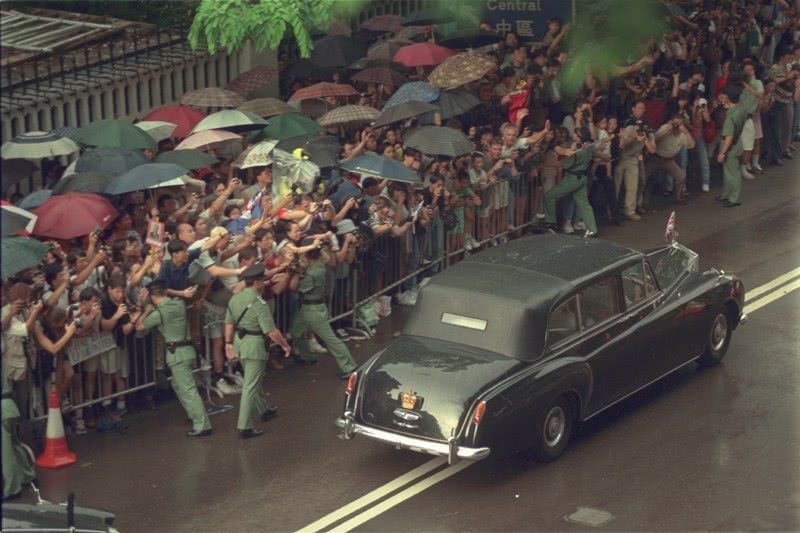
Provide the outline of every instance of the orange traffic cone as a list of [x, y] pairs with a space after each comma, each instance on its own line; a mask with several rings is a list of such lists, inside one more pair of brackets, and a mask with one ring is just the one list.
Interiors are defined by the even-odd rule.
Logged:
[[49, 399], [49, 403], [45, 447], [44, 452], [36, 459], [36, 465], [43, 468], [58, 468], [75, 464], [77, 460], [76, 454], [70, 451], [67, 444], [58, 397], [55, 387], [52, 387]]

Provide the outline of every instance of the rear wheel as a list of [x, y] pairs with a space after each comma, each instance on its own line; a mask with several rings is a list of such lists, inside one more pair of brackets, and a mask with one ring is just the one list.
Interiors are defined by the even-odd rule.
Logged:
[[720, 309], [715, 312], [714, 318], [709, 329], [707, 346], [703, 354], [698, 361], [701, 366], [708, 367], [718, 364], [723, 358], [728, 348], [732, 331], [730, 318], [724, 309]]
[[574, 408], [569, 398], [561, 397], [542, 411], [537, 418], [534, 448], [533, 449], [536, 459], [542, 462], [549, 462], [553, 461], [562, 455], [566, 448], [572, 433], [575, 421]]

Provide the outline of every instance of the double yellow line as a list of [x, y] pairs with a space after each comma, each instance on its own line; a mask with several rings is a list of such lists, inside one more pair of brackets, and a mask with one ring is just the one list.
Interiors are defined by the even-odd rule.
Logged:
[[[298, 533], [314, 533], [322, 531], [339, 522], [345, 520], [328, 531], [332, 533], [346, 533], [373, 519], [388, 510], [413, 497], [474, 464], [470, 461], [461, 461], [445, 468], [440, 468], [447, 463], [445, 458], [437, 457], [348, 504], [301, 529]], [[746, 300], [743, 313], [749, 314], [800, 288], [800, 266], [760, 286], [746, 292]], [[414, 483], [403, 490], [399, 490], [412, 482]]]

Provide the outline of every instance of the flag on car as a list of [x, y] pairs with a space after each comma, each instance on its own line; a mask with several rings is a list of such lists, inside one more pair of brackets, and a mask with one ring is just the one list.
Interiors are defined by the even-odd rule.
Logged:
[[674, 210], [670, 216], [667, 223], [665, 234], [665, 239], [669, 242], [673, 242], [677, 239], [678, 234], [676, 230], [676, 215]]

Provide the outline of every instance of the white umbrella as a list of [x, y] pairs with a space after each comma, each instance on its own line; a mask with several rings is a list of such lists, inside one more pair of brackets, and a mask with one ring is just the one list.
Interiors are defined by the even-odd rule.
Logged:
[[243, 132], [263, 129], [267, 125], [267, 121], [252, 112], [235, 109], [230, 110], [223, 110], [209, 115], [196, 124], [192, 131], [194, 133], [211, 130], [227, 130], [240, 133]]
[[173, 132], [177, 127], [177, 125], [173, 123], [161, 121], [141, 121], [133, 125], [146, 132], [156, 143], [171, 137]]
[[253, 167], [264, 166], [271, 165], [273, 161], [271, 154], [278, 142], [277, 140], [265, 140], [249, 147], [239, 155], [232, 165], [236, 168], [245, 169]]
[[181, 142], [174, 150], [193, 148], [203, 150], [214, 147], [233, 141], [241, 141], [241, 136], [234, 133], [222, 130], [208, 130], [192, 134]]
[[68, 138], [63, 137], [50, 133], [38, 131], [33, 131], [18, 136], [3, 144], [0, 153], [4, 159], [13, 159], [17, 158], [32, 159], [39, 159], [43, 158], [69, 155], [78, 151], [81, 148], [75, 142]]

